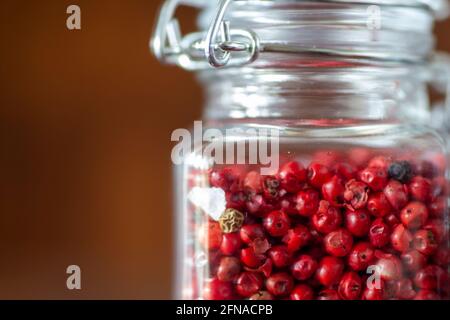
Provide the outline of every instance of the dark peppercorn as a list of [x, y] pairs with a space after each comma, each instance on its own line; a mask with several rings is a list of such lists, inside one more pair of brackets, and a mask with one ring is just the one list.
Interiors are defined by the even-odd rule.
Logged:
[[407, 183], [412, 177], [413, 175], [413, 171], [412, 167], [408, 161], [398, 161], [400, 162], [395, 162], [390, 165], [388, 171], [388, 173], [390, 177], [403, 183]]

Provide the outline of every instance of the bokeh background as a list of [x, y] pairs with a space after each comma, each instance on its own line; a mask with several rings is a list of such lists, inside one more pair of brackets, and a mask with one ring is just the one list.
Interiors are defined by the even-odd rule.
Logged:
[[[167, 299], [171, 297], [173, 256], [170, 143], [170, 133], [177, 128], [187, 127], [201, 115], [202, 94], [192, 75], [177, 68], [161, 66], [149, 53], [148, 42], [160, 0], [94, 0], [52, 1], [2, 0], [0, 8], [0, 279], [0, 299]], [[82, 31], [69, 31], [66, 27], [66, 8], [71, 4], [80, 5], [82, 12]], [[66, 290], [66, 266], [78, 264], [82, 270], [82, 291]], [[450, 52], [450, 22], [438, 24], [439, 48]], [[183, 10], [179, 12], [188, 29], [193, 28], [195, 11]]]

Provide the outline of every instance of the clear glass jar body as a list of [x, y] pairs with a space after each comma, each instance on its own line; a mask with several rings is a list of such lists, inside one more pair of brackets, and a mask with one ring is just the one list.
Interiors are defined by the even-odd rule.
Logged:
[[[242, 70], [203, 74], [202, 79], [208, 86], [209, 97], [203, 131], [209, 138], [199, 144], [177, 169], [178, 251], [177, 298], [194, 299], [447, 299], [449, 294], [448, 270], [449, 264], [447, 170], [445, 141], [434, 131], [426, 126], [427, 112], [426, 86], [412, 70], [336, 68], [302, 70]], [[255, 162], [250, 145], [254, 141], [267, 145], [277, 159], [275, 169], [261, 171], [268, 163]], [[227, 145], [248, 146], [244, 155], [239, 161], [225, 161]], [[224, 147], [223, 162], [217, 148], [212, 153], [211, 142]], [[272, 137], [267, 130], [274, 130], [278, 134]], [[206, 132], [214, 128], [214, 135]]]

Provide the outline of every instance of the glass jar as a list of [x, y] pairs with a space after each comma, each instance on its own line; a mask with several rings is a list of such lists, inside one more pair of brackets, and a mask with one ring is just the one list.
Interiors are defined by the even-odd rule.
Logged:
[[294, 300], [327, 299], [447, 299], [450, 293], [448, 273], [449, 269], [447, 167], [447, 153], [444, 139], [426, 124], [430, 121], [427, 85], [430, 80], [430, 64], [434, 43], [431, 30], [436, 12], [442, 13], [443, 1], [315, 1], [222, 1], [206, 4], [201, 1], [188, 1], [202, 9], [199, 25], [204, 31], [181, 37], [173, 16], [177, 5], [187, 2], [167, 1], [151, 45], [159, 59], [196, 71], [206, 90], [206, 109], [203, 121], [195, 123], [190, 135], [184, 130], [174, 132], [173, 139], [182, 141], [172, 154], [176, 169], [177, 250], [176, 299], [290, 299]]
[[435, 104], [432, 108], [431, 121], [432, 126], [438, 130], [446, 139], [448, 147], [450, 147], [450, 54], [439, 54], [436, 58], [433, 65], [430, 69], [433, 74], [431, 85], [435, 90], [437, 94], [443, 96], [443, 99], [437, 98]]

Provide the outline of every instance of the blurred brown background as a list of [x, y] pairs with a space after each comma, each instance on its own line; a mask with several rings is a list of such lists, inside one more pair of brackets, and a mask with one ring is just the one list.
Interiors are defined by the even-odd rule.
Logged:
[[[0, 8], [0, 74], [1, 78], [0, 97], [0, 298], [62, 299], [85, 298], [163, 299], [171, 297], [172, 241], [170, 135], [173, 129], [189, 126], [201, 113], [201, 92], [192, 75], [179, 69], [161, 66], [150, 54], [147, 45], [159, 0], [114, 0], [42, 1], [4, 0]], [[66, 290], [66, 266], [77, 263], [82, 269], [82, 291]], [[66, 7], [71, 4], [80, 5], [82, 12], [82, 31], [69, 31], [66, 27]], [[450, 22], [438, 24], [439, 49], [450, 51]], [[194, 13], [188, 10], [180, 13], [188, 20], [193, 21]]]

